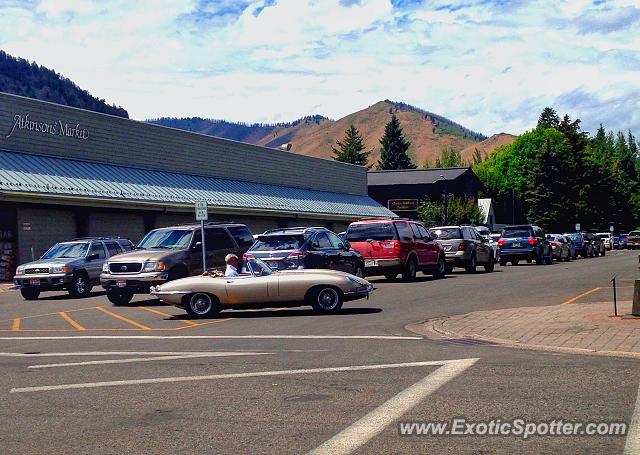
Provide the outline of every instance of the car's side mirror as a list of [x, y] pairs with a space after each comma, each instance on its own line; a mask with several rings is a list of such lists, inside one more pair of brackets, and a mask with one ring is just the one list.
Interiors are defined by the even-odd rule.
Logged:
[[93, 261], [94, 260], [99, 259], [99, 254], [95, 253], [87, 256], [87, 260], [89, 261]]
[[344, 244], [344, 248], [347, 250], [350, 250], [351, 249], [351, 245], [350, 242], [349, 242], [345, 240], [343, 244]]

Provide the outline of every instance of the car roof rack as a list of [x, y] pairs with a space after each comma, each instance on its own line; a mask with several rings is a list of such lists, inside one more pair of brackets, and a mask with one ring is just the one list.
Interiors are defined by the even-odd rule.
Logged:
[[287, 227], [271, 229], [265, 231], [261, 234], [258, 235], [268, 235], [277, 232], [293, 231], [306, 230], [328, 230], [328, 228], [321, 226], [300, 226], [296, 227]]
[[88, 236], [86, 237], [80, 237], [72, 239], [71, 241], [92, 240], [116, 240], [120, 239], [125, 240], [130, 240], [120, 236], [112, 236], [96, 237]]

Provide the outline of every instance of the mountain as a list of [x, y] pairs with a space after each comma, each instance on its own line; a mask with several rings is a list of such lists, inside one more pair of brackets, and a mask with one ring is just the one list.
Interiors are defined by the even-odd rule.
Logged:
[[491, 136], [483, 141], [469, 146], [461, 151], [462, 159], [467, 162], [471, 161], [475, 149], [479, 150], [482, 157], [486, 157], [492, 154], [499, 146], [510, 144], [514, 142], [516, 138], [514, 135], [506, 133], [500, 133]]
[[20, 58], [13, 57], [0, 50], [0, 91], [13, 94], [102, 113], [128, 118], [128, 112], [122, 108], [106, 104], [105, 100], [96, 98], [86, 91], [78, 87], [75, 83], [52, 70]]
[[442, 150], [446, 148], [461, 150], [477, 144], [486, 139], [483, 135], [468, 129], [442, 116], [399, 102], [385, 100], [337, 120], [331, 120], [319, 115], [305, 117], [294, 122], [271, 125], [232, 123], [226, 121], [195, 118], [162, 118], [149, 121], [152, 123], [252, 143], [263, 146], [276, 148], [285, 143], [292, 143], [292, 153], [296, 153], [324, 158], [333, 158], [331, 147], [337, 139], [342, 139], [350, 124], [354, 124], [359, 130], [368, 149], [373, 149], [369, 162], [375, 164], [379, 157], [379, 139], [383, 136], [385, 124], [390, 120], [391, 113], [395, 113], [398, 117], [404, 132], [411, 143], [410, 153], [414, 162], [421, 167], [427, 159], [432, 163], [439, 157]]

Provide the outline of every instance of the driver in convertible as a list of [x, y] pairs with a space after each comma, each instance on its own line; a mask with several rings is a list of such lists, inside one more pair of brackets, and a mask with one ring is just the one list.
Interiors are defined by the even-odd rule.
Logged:
[[239, 275], [237, 268], [239, 260], [235, 254], [228, 254], [225, 258], [226, 268], [225, 273], [225, 277], [238, 277]]

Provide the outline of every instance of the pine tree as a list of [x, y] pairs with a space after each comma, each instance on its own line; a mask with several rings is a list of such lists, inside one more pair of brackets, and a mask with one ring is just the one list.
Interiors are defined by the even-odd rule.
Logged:
[[556, 128], [559, 124], [559, 118], [555, 110], [549, 107], [545, 107], [540, 115], [537, 126], [539, 128]]
[[451, 148], [446, 148], [442, 150], [440, 157], [436, 159], [435, 167], [438, 168], [463, 167], [464, 164], [462, 160], [461, 152]]
[[414, 169], [418, 166], [412, 163], [411, 159], [407, 153], [410, 146], [410, 142], [405, 137], [396, 115], [392, 114], [391, 120], [386, 124], [384, 136], [380, 139], [381, 149], [380, 159], [377, 164], [377, 170], [383, 170]]
[[331, 147], [334, 155], [333, 159], [337, 161], [364, 166], [368, 166], [368, 157], [372, 150], [364, 151], [365, 148], [363, 138], [356, 127], [352, 123], [346, 131], [343, 141], [337, 140], [336, 141], [338, 148], [337, 150], [334, 146]]

